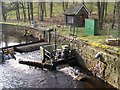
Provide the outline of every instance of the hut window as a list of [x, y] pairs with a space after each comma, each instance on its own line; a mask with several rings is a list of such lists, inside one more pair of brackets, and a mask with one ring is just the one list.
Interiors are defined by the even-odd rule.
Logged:
[[67, 19], [68, 23], [73, 24], [74, 22], [74, 17], [72, 16], [67, 16]]

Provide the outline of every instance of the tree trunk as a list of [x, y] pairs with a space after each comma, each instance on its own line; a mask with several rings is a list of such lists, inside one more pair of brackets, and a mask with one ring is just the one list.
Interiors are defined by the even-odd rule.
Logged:
[[46, 18], [47, 16], [46, 6], [46, 2], [44, 2], [44, 12]]
[[65, 11], [68, 7], [68, 2], [63, 2], [63, 11]]
[[38, 13], [37, 11], [38, 22], [40, 19], [40, 2], [38, 2], [38, 9], [37, 7]]
[[66, 2], [62, 2], [63, 6], [63, 11], [65, 11], [65, 7], [64, 3]]
[[25, 3], [20, 4], [22, 5], [23, 13], [24, 23], [26, 20], [26, 16], [25, 7]]
[[52, 17], [53, 9], [53, 2], [50, 2], [50, 17]]
[[40, 21], [44, 21], [44, 2], [40, 2]]
[[38, 5], [38, 20], [43, 21], [44, 21], [44, 16], [48, 16], [46, 14], [46, 3], [44, 2], [39, 2]]
[[[118, 19], [117, 18], [118, 22], [118, 37], [120, 41], [120, 0], [117, 5], [117, 9]], [[120, 47], [120, 42], [118, 43], [119, 45]], [[119, 80], [119, 84], [120, 86], [120, 82]], [[119, 87], [119, 89], [120, 89], [120, 88]]]
[[99, 23], [99, 31], [100, 29], [100, 20], [101, 16], [100, 18], [101, 14], [100, 16], [101, 10], [100, 2], [97, 2], [98, 13]]
[[20, 19], [20, 14], [19, 7], [19, 3], [17, 2], [15, 2], [16, 8], [16, 17], [18, 22]]
[[117, 9], [117, 5], [115, 1], [114, 6], [113, 17], [112, 28], [113, 29], [114, 28], [115, 18], [115, 14]]
[[104, 12], [105, 6], [105, 2], [101, 2], [101, 12], [100, 25], [100, 30], [104, 29], [103, 28], [104, 18]]
[[6, 10], [4, 4], [4, 2], [2, 2], [2, 20], [6, 22]]
[[68, 3], [67, 1], [65, 7], [66, 5], [66, 9], [68, 9]]
[[31, 21], [30, 12], [30, 6], [28, 1], [27, 5], [28, 9], [28, 17], [29, 23]]
[[99, 21], [99, 30], [102, 30], [103, 26], [104, 16], [105, 2], [97, 2], [98, 11]]
[[107, 10], [108, 2], [105, 2], [105, 19], [107, 15]]
[[30, 8], [31, 20], [33, 21], [34, 20], [33, 15], [33, 4], [34, 3], [30, 2]]

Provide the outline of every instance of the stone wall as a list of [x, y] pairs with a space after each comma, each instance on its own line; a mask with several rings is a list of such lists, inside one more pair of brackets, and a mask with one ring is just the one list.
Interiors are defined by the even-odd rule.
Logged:
[[[113, 86], [118, 88], [120, 83], [119, 75], [120, 59], [119, 61], [120, 56], [116, 55], [113, 55], [106, 52], [102, 50], [88, 45], [85, 41], [78, 39], [73, 38], [71, 37], [67, 37], [59, 35], [56, 35], [57, 41], [57, 43], [69, 43], [71, 48], [77, 49], [76, 50], [79, 54], [80, 58], [78, 58], [79, 60], [80, 65], [83, 67], [87, 67], [92, 73], [97, 75], [99, 77], [107, 82]], [[54, 42], [55, 40], [55, 36], [53, 33], [51, 36], [51, 42], [55, 43]], [[101, 57], [99, 58], [95, 58], [95, 55], [98, 54], [99, 52]]]
[[28, 27], [17, 25], [6, 24], [2, 24], [2, 32], [3, 32], [7, 34], [7, 32], [10, 36], [11, 34], [12, 36], [13, 32], [20, 35], [27, 35], [40, 39], [44, 39], [45, 38], [44, 31], [44, 30], [40, 28], [35, 28], [37, 29], [29, 27]]
[[[89, 70], [95, 73], [97, 73], [97, 76], [105, 80], [112, 85], [116, 87], [118, 87], [118, 67], [117, 63], [119, 62], [118, 58], [119, 60], [119, 57], [108, 54], [106, 52], [102, 52], [100, 50], [96, 49], [93, 47], [86, 45], [83, 46], [79, 48], [81, 49], [80, 52], [81, 50], [80, 54], [84, 60], [84, 61], [86, 65]], [[101, 52], [101, 53], [102, 59], [98, 58], [100, 59], [95, 59], [95, 55], [99, 52]]]

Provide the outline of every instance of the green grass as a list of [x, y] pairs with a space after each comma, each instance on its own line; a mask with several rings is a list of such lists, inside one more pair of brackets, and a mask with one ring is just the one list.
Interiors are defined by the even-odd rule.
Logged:
[[[86, 35], [85, 32], [85, 28], [76, 28], [77, 36], [77, 38], [83, 39], [89, 42], [103, 43], [104, 43], [105, 40], [109, 38], [109, 36], [113, 36], [113, 38], [116, 38], [118, 34], [118, 30], [110, 30], [110, 34], [108, 37], [108, 31], [106, 30], [101, 30], [99, 31], [99, 35], [94, 35], [96, 36], [92, 35]], [[70, 31], [69, 27], [63, 27], [61, 28], [57, 28], [57, 32], [63, 35], [65, 35], [69, 36], [70, 32]]]
[[[96, 43], [104, 41], [107, 37], [106, 35], [90, 36], [85, 34], [85, 29], [83, 28], [76, 28], [77, 37], [81, 39], [88, 40], [86, 41], [93, 42], [98, 42]], [[57, 32], [61, 34], [66, 35], [68, 36], [70, 33], [69, 27], [64, 27], [66, 28], [57, 28], [58, 31]]]
[[[103, 30], [99, 31], [99, 35], [94, 36], [86, 35], [85, 32], [85, 28], [78, 28], [77, 34], [77, 38], [81, 39], [88, 42], [90, 44], [91, 43], [95, 43], [93, 44], [100, 45], [98, 44], [102, 45], [101, 48], [104, 48], [104, 44], [105, 46], [106, 47], [106, 45], [104, 43], [106, 39], [108, 39], [109, 38], [107, 34], [107, 30]], [[68, 36], [69, 36], [70, 32], [69, 27], [64, 27], [62, 28], [57, 28], [57, 32], [61, 34], [61, 35]], [[110, 50], [111, 50], [116, 53], [119, 54], [120, 54], [120, 46], [108, 46], [107, 44], [107, 46], [109, 49]], [[114, 33], [115, 37], [118, 33], [118, 31], [116, 30], [111, 30], [111, 34], [113, 35]]]

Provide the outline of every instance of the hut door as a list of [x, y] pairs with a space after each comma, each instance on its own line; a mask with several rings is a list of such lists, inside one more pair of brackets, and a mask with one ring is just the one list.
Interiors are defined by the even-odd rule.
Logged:
[[84, 14], [80, 15], [80, 26], [83, 27], [84, 27], [84, 15], [82, 15]]

